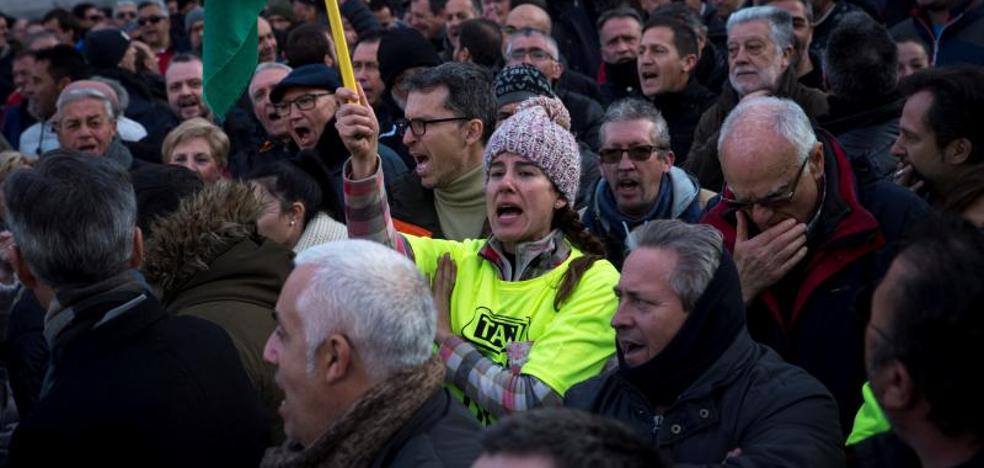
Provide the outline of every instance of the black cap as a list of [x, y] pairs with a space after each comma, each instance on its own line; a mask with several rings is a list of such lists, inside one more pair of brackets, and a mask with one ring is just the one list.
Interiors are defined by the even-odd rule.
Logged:
[[386, 31], [381, 39], [377, 54], [381, 78], [387, 89], [392, 89], [395, 79], [405, 70], [416, 67], [434, 67], [440, 65], [442, 61], [431, 43], [417, 31], [411, 28], [404, 28], [400, 27]]
[[124, 56], [130, 45], [130, 37], [124, 32], [119, 29], [111, 28], [91, 31], [85, 36], [85, 57], [88, 63], [94, 68], [104, 69], [107, 68], [116, 68]]
[[323, 64], [309, 64], [295, 68], [282, 80], [277, 84], [271, 92], [270, 97], [271, 102], [276, 103], [280, 101], [287, 90], [298, 87], [324, 89], [333, 93], [341, 86], [341, 81], [338, 74], [334, 69]]
[[540, 96], [555, 97], [550, 84], [546, 77], [534, 66], [524, 63], [513, 66], [505, 67], [497, 74], [494, 85], [497, 108], [505, 105], [526, 100], [531, 97]]

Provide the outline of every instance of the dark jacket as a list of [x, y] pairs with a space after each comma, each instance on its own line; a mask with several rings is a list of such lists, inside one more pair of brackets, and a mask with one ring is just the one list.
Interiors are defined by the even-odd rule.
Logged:
[[727, 59], [724, 53], [709, 40], [701, 51], [701, 55], [692, 75], [702, 85], [710, 91], [716, 94], [720, 94], [728, 79], [728, 66]]
[[605, 245], [606, 257], [619, 271], [629, 250], [626, 241], [627, 236], [633, 229], [654, 219], [680, 219], [689, 223], [697, 222], [702, 214], [699, 199], [700, 188], [695, 179], [681, 169], [674, 166], [662, 179], [659, 194], [648, 215], [640, 219], [634, 219], [626, 216], [619, 211], [610, 187], [605, 179], [598, 180], [591, 192], [590, 202], [583, 216], [583, 224]]
[[[14, 432], [10, 453], [10, 466], [184, 466], [255, 466], [268, 442], [268, 423], [229, 338], [219, 327], [195, 317], [172, 317], [150, 293], [110, 292], [88, 297], [73, 305], [76, 317], [54, 341], [48, 390]], [[108, 311], [130, 305], [125, 312], [101, 323]]]
[[[153, 236], [147, 240], [143, 267], [147, 280], [158, 288], [162, 304], [171, 313], [198, 317], [219, 325], [230, 337], [238, 353], [243, 366], [273, 419], [284, 395], [274, 381], [275, 366], [263, 360], [265, 343], [276, 326], [273, 316], [280, 291], [293, 267], [293, 254], [289, 248], [258, 236], [256, 222], [264, 207], [247, 186], [222, 183], [209, 185], [183, 202], [176, 211], [156, 222]], [[273, 424], [279, 431], [279, 421]]]
[[16, 147], [19, 143], [21, 133], [36, 123], [37, 119], [32, 116], [28, 110], [28, 101], [25, 97], [18, 105], [4, 108], [2, 133], [9, 143]]
[[928, 48], [930, 63], [936, 67], [959, 64], [984, 65], [984, 5], [971, 10], [967, 8], [970, 1], [966, 0], [957, 4], [951, 11], [951, 19], [944, 27], [939, 37], [934, 36], [931, 21], [924, 10], [913, 10], [912, 16], [896, 25], [890, 30], [895, 37], [914, 36], [920, 38]]
[[[846, 154], [829, 134], [821, 132], [817, 135], [825, 149], [825, 193], [818, 223], [807, 235], [808, 254], [785, 278], [759, 294], [748, 307], [748, 329], [756, 340], [773, 348], [789, 362], [802, 367], [827, 386], [839, 403], [842, 427], [848, 434], [861, 401], [861, 387], [865, 379], [863, 352], [864, 331], [870, 312], [871, 295], [895, 254], [898, 241], [906, 229], [925, 218], [927, 208], [924, 202], [911, 192], [886, 180], [876, 180], [863, 185], [857, 184]], [[733, 250], [735, 239], [735, 213], [722, 203], [709, 210], [702, 220], [723, 232], [728, 250]]]
[[43, 334], [45, 310], [38, 301], [32, 290], [22, 289], [10, 312], [7, 334], [3, 347], [3, 362], [7, 371], [14, 400], [19, 414], [22, 419], [29, 415], [38, 400], [49, 357], [48, 348]]
[[[682, 167], [697, 177], [703, 188], [719, 193], [724, 183], [723, 176], [718, 158], [717, 145], [720, 128], [728, 114], [738, 105], [739, 98], [734, 88], [727, 84], [720, 97], [701, 117], [694, 132], [693, 141], [686, 163]], [[815, 119], [827, 113], [829, 108], [826, 95], [818, 90], [806, 87], [798, 83], [791, 66], [779, 79], [779, 84], [774, 96], [791, 99], [801, 106], [808, 116]]]
[[578, 93], [600, 104], [603, 102], [603, 96], [599, 84], [592, 78], [584, 74], [568, 70], [564, 72], [556, 83], [556, 89]]
[[[843, 465], [842, 441], [837, 425], [837, 411], [835, 403], [823, 386], [801, 369], [787, 364], [773, 351], [753, 341], [746, 332], [742, 330], [723, 356], [660, 415], [639, 390], [615, 369], [574, 387], [566, 395], [565, 405], [609, 417], [629, 425], [642, 438], [649, 440], [678, 466], [721, 466], [838, 467]], [[740, 448], [741, 455], [731, 458], [728, 453]]]
[[830, 37], [834, 30], [841, 22], [844, 17], [852, 13], [863, 13], [863, 10], [849, 1], [841, 0], [835, 2], [830, 12], [823, 19], [819, 15], [815, 15], [815, 19], [814, 28], [810, 50], [814, 55], [822, 57], [826, 48]]
[[597, 151], [600, 145], [599, 134], [601, 125], [604, 115], [604, 110], [598, 102], [578, 93], [562, 89], [557, 89], [556, 94], [570, 113], [571, 119], [571, 131], [579, 141], [586, 143], [593, 151]]
[[713, 104], [717, 96], [699, 83], [695, 78], [690, 78], [684, 89], [679, 92], [658, 94], [650, 99], [666, 120], [670, 136], [670, 143], [675, 156], [674, 165], [682, 166], [686, 160], [692, 144], [695, 130], [704, 112]]
[[618, 100], [629, 97], [642, 98], [637, 65], [637, 61], [634, 59], [628, 62], [617, 64], [603, 63], [599, 75], [599, 83], [601, 83], [602, 105], [605, 107]]
[[856, 101], [833, 96], [828, 97], [830, 109], [828, 114], [818, 119], [819, 125], [834, 135], [851, 160], [863, 159], [875, 169], [874, 177], [888, 177], [895, 169], [898, 159], [891, 154], [891, 149], [899, 134], [899, 119], [905, 99], [897, 90], [892, 92]]
[[[922, 464], [916, 452], [892, 431], [888, 431], [867, 438], [857, 443], [847, 447], [847, 454], [848, 466], [852, 468], [920, 468]], [[984, 468], [984, 450], [978, 450], [977, 454], [967, 461], [951, 468]]]

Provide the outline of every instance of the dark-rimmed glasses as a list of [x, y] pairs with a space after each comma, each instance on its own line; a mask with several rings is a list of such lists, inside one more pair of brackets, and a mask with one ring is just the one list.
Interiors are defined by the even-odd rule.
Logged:
[[155, 25], [165, 19], [167, 17], [161, 16], [154, 15], [156, 16], [143, 17], [139, 18], [137, 22], [140, 26], [144, 26], [149, 23]]
[[638, 162], [644, 162], [651, 158], [653, 154], [659, 151], [664, 151], [669, 149], [669, 147], [652, 145], [639, 145], [626, 148], [604, 148], [599, 151], [599, 157], [602, 163], [609, 164], [616, 164], [620, 162], [624, 154], [628, 154], [630, 160]]
[[722, 195], [721, 201], [729, 207], [733, 209], [746, 211], [757, 205], [771, 210], [782, 206], [790, 202], [794, 196], [805, 168], [809, 160], [808, 156], [799, 167], [797, 174], [791, 183], [788, 193], [770, 196], [759, 200], [738, 200], [729, 196]]
[[426, 135], [427, 125], [446, 122], [471, 120], [466, 117], [448, 117], [450, 118], [426, 119], [401, 119], [396, 122], [397, 130], [401, 136], [405, 133], [408, 128], [415, 137], [420, 137]]
[[322, 93], [311, 93], [302, 95], [290, 101], [282, 101], [273, 105], [276, 113], [282, 117], [285, 117], [289, 115], [291, 106], [295, 104], [297, 108], [302, 111], [310, 110], [314, 108], [318, 98], [324, 96], [333, 94], [331, 93], [326, 92]]

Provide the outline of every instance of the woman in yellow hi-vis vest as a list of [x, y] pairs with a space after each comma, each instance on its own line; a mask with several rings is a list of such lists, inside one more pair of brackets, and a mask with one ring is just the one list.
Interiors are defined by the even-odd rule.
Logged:
[[[337, 128], [352, 156], [345, 168], [345, 201], [349, 235], [385, 243], [414, 259], [419, 268], [444, 286], [449, 312], [438, 313], [437, 351], [449, 369], [448, 377], [453, 391], [485, 425], [506, 414], [542, 405], [561, 404], [566, 389], [600, 372], [614, 352], [614, 331], [609, 324], [618, 304], [613, 289], [620, 275], [604, 257], [603, 246], [582, 226], [573, 208], [580, 172], [580, 156], [574, 137], [569, 131], [570, 116], [558, 99], [533, 98], [525, 102], [490, 137], [484, 153], [486, 213], [493, 234], [485, 240], [448, 241], [398, 234], [390, 218], [375, 146], [378, 124], [360, 92], [362, 105], [345, 105], [339, 110]], [[442, 131], [436, 125], [460, 125], [461, 131], [482, 130], [483, 120], [455, 114], [447, 105], [408, 122], [404, 140], [423, 137], [427, 131]], [[337, 97], [353, 100], [356, 95], [340, 88]], [[447, 63], [431, 72], [441, 73], [440, 68], [465, 66]]]

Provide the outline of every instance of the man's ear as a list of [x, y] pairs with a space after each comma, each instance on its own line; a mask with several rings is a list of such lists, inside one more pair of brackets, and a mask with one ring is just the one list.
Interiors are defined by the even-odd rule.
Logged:
[[684, 72], [690, 74], [691, 72], [696, 66], [698, 62], [698, 54], [686, 54], [682, 59], [682, 63], [683, 67], [682, 68]]
[[458, 62], [465, 63], [471, 62], [471, 55], [469, 50], [465, 47], [461, 47], [454, 56], [454, 60]]
[[71, 83], [71, 79], [68, 77], [64, 77], [60, 79], [55, 83], [56, 87], [56, 91], [57, 90], [59, 94]]
[[142, 231], [139, 227], [135, 227], [134, 232], [133, 245], [131, 257], [129, 261], [129, 268], [140, 268], [144, 254], [144, 241]]
[[675, 153], [671, 150], [667, 150], [663, 156], [666, 163], [665, 172], [669, 172], [674, 163], [675, 159]]
[[480, 119], [472, 119], [465, 123], [466, 132], [465, 139], [467, 145], [471, 146], [481, 140], [484, 132], [484, 122]]
[[9, 249], [9, 260], [20, 282], [28, 289], [33, 289], [37, 287], [40, 282], [27, 265], [19, 248], [15, 243]]
[[317, 348], [315, 359], [316, 367], [322, 367], [324, 374], [325, 383], [334, 384], [344, 379], [350, 374], [352, 367], [353, 350], [348, 340], [345, 336], [338, 334], [332, 334]]
[[809, 157], [810, 174], [814, 179], [819, 180], [824, 175], [824, 154], [823, 145], [821, 142], [817, 142]]
[[783, 49], [781, 53], [781, 58], [783, 65], [783, 70], [791, 66], [795, 52], [794, 47], [790, 46]]
[[878, 370], [878, 374], [879, 385], [877, 385], [880, 394], [879, 402], [884, 409], [897, 411], [911, 408], [915, 403], [916, 395], [911, 375], [906, 367], [899, 360], [893, 360], [884, 364], [882, 369]]
[[944, 149], [944, 161], [951, 165], [961, 165], [966, 163], [972, 152], [972, 142], [967, 138], [957, 138], [950, 142]]

